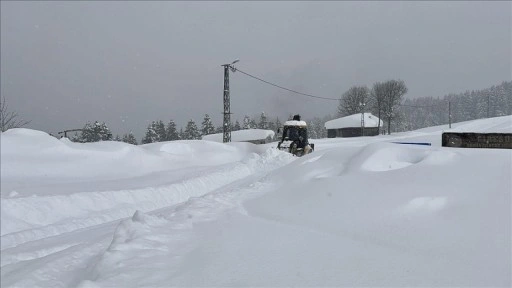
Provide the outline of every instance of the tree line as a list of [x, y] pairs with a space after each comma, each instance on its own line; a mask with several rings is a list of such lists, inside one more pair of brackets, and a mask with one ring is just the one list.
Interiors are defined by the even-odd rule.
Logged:
[[[175, 121], [171, 119], [166, 125], [162, 120], [152, 121], [148, 126], [144, 136], [139, 143], [144, 144], [166, 141], [185, 140], [199, 140], [205, 135], [219, 133], [223, 133], [223, 126], [221, 125], [216, 127], [213, 123], [209, 114], [206, 113], [199, 128], [193, 119], [189, 120], [184, 128], [178, 129]], [[96, 122], [92, 123], [86, 123], [82, 129], [81, 133], [77, 133], [70, 139], [71, 141], [84, 143], [88, 142], [107, 141], [111, 140], [124, 142], [136, 145], [139, 144], [132, 132], [125, 134], [122, 137], [118, 135], [115, 138], [105, 123]], [[277, 116], [274, 120], [270, 120], [263, 111], [258, 120], [245, 115], [242, 122], [236, 119], [235, 123], [230, 125], [231, 131], [247, 129], [263, 129], [276, 131], [282, 124]], [[317, 121], [319, 127], [321, 121]]]
[[370, 112], [385, 122], [387, 133], [409, 131], [432, 126], [448, 124], [451, 119], [452, 123], [484, 118], [512, 115], [512, 81], [502, 83], [483, 90], [475, 90], [457, 94], [449, 94], [442, 97], [418, 97], [411, 99], [403, 99], [408, 90], [403, 80], [391, 80], [384, 82], [376, 82], [370, 89], [366, 86], [354, 86], [341, 95], [336, 116], [341, 117], [366, 112]]
[[[364, 86], [353, 86], [340, 96], [337, 112], [334, 116], [328, 115], [305, 120], [308, 124], [308, 130], [310, 138], [314, 139], [327, 137], [327, 132], [324, 127], [324, 123], [335, 118], [365, 112], [370, 112], [385, 122], [387, 133], [408, 131], [427, 127], [471, 120], [489, 117], [512, 115], [512, 81], [502, 83], [483, 90], [475, 90], [457, 94], [449, 94], [442, 97], [418, 97], [411, 99], [403, 99], [408, 90], [403, 80], [391, 80], [384, 82], [374, 83], [371, 88]], [[165, 141], [201, 139], [205, 135], [223, 132], [223, 127], [213, 125], [210, 115], [206, 114], [199, 128], [193, 119], [189, 120], [184, 128], [178, 129], [174, 121], [170, 119], [166, 124], [161, 120], [152, 121], [147, 127], [144, 137], [140, 140], [141, 144]], [[114, 137], [106, 124], [95, 121], [86, 123], [80, 134], [76, 133], [70, 140], [77, 142], [91, 142], [115, 140], [137, 145], [139, 142], [131, 132], [123, 135]], [[229, 123], [232, 131], [257, 128], [276, 131], [282, 124], [278, 117], [268, 117], [263, 111], [258, 119], [245, 115], [241, 122], [237, 119], [234, 123]], [[1, 127], [2, 131], [23, 126], [30, 122], [21, 119], [16, 112], [10, 111], [3, 97], [0, 102]]]
[[420, 97], [413, 99], [405, 99], [403, 103], [400, 107], [400, 116], [397, 120], [396, 127], [397, 132], [414, 130], [426, 127], [448, 124], [450, 120], [449, 114], [451, 114], [451, 123], [461, 122], [478, 119], [503, 116], [512, 115], [512, 80], [481, 90], [466, 91], [458, 94], [449, 94], [442, 97]]

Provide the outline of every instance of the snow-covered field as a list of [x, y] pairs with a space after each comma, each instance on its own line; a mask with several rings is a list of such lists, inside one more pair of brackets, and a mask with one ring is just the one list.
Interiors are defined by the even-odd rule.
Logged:
[[[317, 151], [299, 159], [273, 148], [277, 144], [221, 143], [206, 141], [178, 141], [137, 146], [116, 142], [106, 142], [83, 144], [56, 139], [42, 132], [26, 129], [16, 129], [1, 133], [1, 287], [63, 287], [278, 286], [511, 286], [511, 231], [512, 149], [461, 149], [441, 147], [441, 134], [447, 125], [387, 136], [311, 140]], [[512, 116], [453, 124], [454, 130], [486, 132], [512, 132]], [[391, 142], [431, 142], [432, 146], [400, 145]]]

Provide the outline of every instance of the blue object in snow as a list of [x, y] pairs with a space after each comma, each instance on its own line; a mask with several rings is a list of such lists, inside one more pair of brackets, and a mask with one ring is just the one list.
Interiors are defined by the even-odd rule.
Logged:
[[399, 144], [403, 144], [416, 145], [431, 146], [431, 143], [423, 142], [415, 143], [417, 142], [393, 142], [391, 143]]

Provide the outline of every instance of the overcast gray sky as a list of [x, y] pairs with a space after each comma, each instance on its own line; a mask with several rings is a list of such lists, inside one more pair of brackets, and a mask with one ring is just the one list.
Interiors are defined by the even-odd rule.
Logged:
[[[115, 135], [134, 131], [139, 141], [151, 120], [175, 120], [178, 126], [185, 126], [188, 119], [194, 119], [199, 126], [205, 113], [210, 113], [216, 126], [222, 124], [223, 70], [220, 65], [240, 58], [237, 68], [285, 87], [320, 96], [337, 98], [354, 84], [371, 86], [374, 82], [395, 79], [403, 79], [410, 90], [405, 97], [436, 96], [486, 88], [512, 79], [511, 61], [511, 2], [294, 2], [157, 2], [113, 1], [51, 2], [1, 1], [1, 94], [12, 109], [31, 122], [27, 127], [53, 133], [66, 129], [81, 128], [88, 121], [106, 122]], [[242, 120], [244, 115], [258, 115], [263, 111], [270, 116], [283, 118], [299, 112], [305, 119], [335, 113], [338, 102], [312, 99], [276, 89], [235, 72], [230, 79], [232, 120]]]

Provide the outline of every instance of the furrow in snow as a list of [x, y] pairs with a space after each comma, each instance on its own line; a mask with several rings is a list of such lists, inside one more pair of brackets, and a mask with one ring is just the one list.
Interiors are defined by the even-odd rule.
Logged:
[[[2, 199], [2, 220], [23, 221], [39, 227], [22, 231], [14, 231], [1, 237], [2, 250], [22, 243], [73, 231], [79, 229], [114, 221], [132, 215], [135, 210], [150, 211], [183, 202], [192, 197], [197, 197], [208, 193], [228, 184], [257, 172], [282, 165], [292, 159], [286, 154], [270, 149], [262, 155], [252, 154], [241, 162], [237, 162], [198, 176], [170, 185], [131, 190], [77, 193], [66, 196], [35, 197], [8, 199]], [[19, 209], [29, 212], [22, 215], [16, 214]]]

